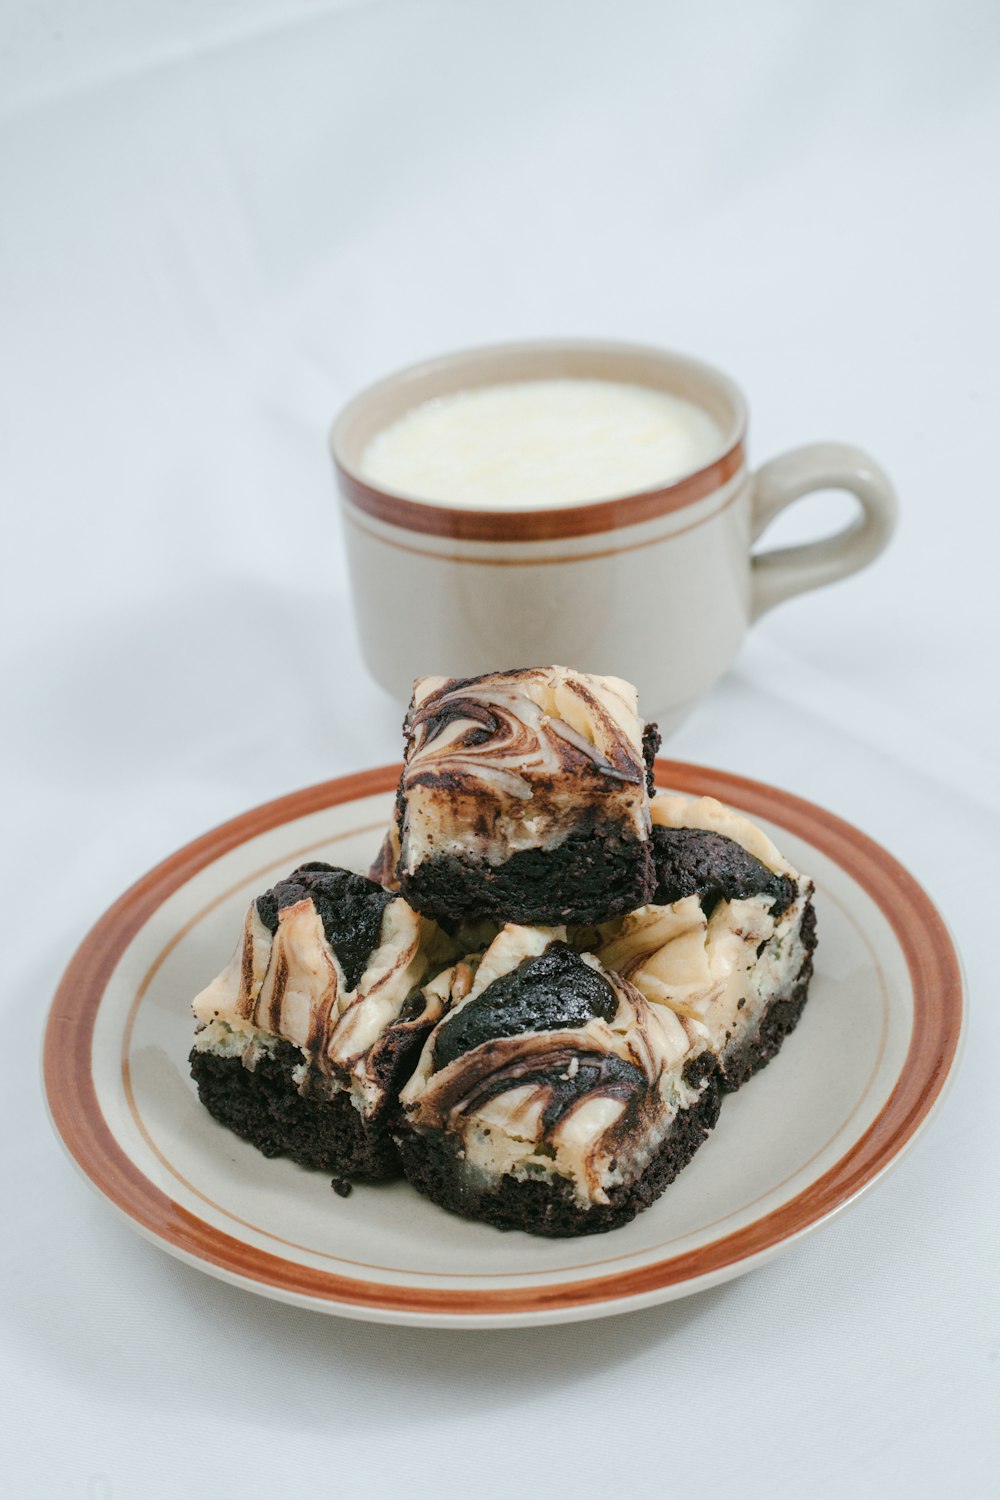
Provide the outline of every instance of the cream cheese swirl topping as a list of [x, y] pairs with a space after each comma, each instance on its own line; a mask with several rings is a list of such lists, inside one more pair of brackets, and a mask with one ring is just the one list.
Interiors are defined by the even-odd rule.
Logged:
[[406, 755], [401, 787], [401, 868], [411, 872], [422, 859], [451, 847], [474, 848], [485, 857], [499, 861], [521, 848], [554, 846], [588, 815], [614, 821], [632, 836], [648, 838], [649, 814], [643, 751], [643, 724], [638, 715], [636, 689], [618, 678], [589, 676], [557, 666], [498, 673], [470, 679], [423, 678], [417, 681], [406, 723]]
[[532, 797], [534, 778], [571, 776], [575, 782], [587, 774], [640, 786], [645, 779], [641, 730], [635, 688], [619, 679], [594, 677], [555, 667], [493, 674], [471, 679], [424, 678], [417, 682], [406, 728], [408, 747], [403, 789], [470, 778], [508, 797], [526, 801]]
[[669, 906], [647, 906], [627, 915], [614, 932], [595, 949], [603, 964], [620, 971], [655, 1008], [665, 1007], [681, 1018], [692, 1041], [721, 1054], [736, 1032], [737, 1022], [753, 1023], [758, 1005], [740, 1015], [756, 996], [758, 950], [763, 951], [775, 935], [775, 923], [766, 897], [719, 903], [708, 918], [696, 896], [689, 896]]

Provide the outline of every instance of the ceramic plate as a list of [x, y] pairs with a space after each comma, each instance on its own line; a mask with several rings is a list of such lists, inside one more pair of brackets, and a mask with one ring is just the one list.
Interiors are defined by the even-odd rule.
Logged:
[[192, 1036], [190, 999], [228, 960], [249, 900], [304, 859], [366, 868], [388, 823], [399, 767], [386, 767], [329, 782], [252, 810], [179, 851], [127, 892], [88, 935], [67, 971], [53, 1004], [45, 1039], [44, 1080], [55, 1129], [83, 1174], [135, 1228], [189, 1264], [256, 1292], [325, 1312], [386, 1322], [479, 1327], [559, 1322], [628, 1311], [691, 1293], [750, 1270], [816, 1228], [879, 1179], [930, 1119], [955, 1064], [964, 1019], [960, 965], [943, 921], [922, 889], [884, 850], [843, 821], [778, 789], [705, 768], [660, 760], [658, 783], [684, 793], [716, 795], [759, 820], [793, 864], [815, 877], [820, 940], [810, 998], [799, 1026], [771, 1065], [725, 1102], [718, 1126], [688, 1167], [648, 1211], [612, 1234], [553, 1242], [464, 1221], [437, 1208], [401, 1182], [357, 1187], [346, 1200], [333, 1194], [328, 1177], [283, 1160], [267, 1160], [215, 1122], [198, 1103], [186, 1064]]

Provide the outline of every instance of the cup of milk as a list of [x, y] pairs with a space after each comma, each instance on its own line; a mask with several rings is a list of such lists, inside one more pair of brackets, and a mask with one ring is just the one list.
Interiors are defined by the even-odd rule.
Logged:
[[[416, 675], [468, 676], [501, 668], [554, 663], [630, 679], [667, 734], [729, 667], [751, 622], [784, 599], [857, 571], [884, 549], [896, 520], [893, 487], [873, 459], [854, 447], [827, 442], [796, 449], [750, 473], [745, 460], [746, 414], [741, 392], [727, 376], [686, 356], [643, 346], [604, 342], [544, 341], [486, 347], [437, 358], [393, 375], [357, 395], [333, 423], [331, 445], [340, 492], [356, 616], [365, 661], [378, 682], [404, 702]], [[848, 490], [859, 500], [859, 517], [838, 535], [803, 546], [751, 555], [752, 543], [778, 511], [812, 490]]]

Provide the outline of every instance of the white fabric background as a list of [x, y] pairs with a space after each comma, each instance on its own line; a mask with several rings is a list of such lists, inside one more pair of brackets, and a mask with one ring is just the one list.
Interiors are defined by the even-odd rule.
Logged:
[[[534, 0], [349, 4], [8, 0], [0, 10], [2, 145], [4, 758], [10, 867], [5, 904], [1, 1370], [2, 1469], [17, 1500], [321, 1493], [501, 1497], [527, 1493], [835, 1497], [997, 1494], [998, 1275], [995, 905], [1000, 837], [996, 462], [1000, 16], [990, 2], [700, 4]], [[973, 1017], [958, 1086], [928, 1135], [875, 1194], [768, 1269], [699, 1297], [622, 1319], [538, 1331], [460, 1335], [371, 1327], [312, 1316], [236, 1291], [176, 1263], [132, 1234], [77, 1180], [46, 1126], [36, 1061], [47, 1002], [76, 942], [119, 891], [178, 844], [262, 799], [397, 755], [399, 710], [368, 681], [358, 661], [324, 437], [330, 415], [361, 384], [415, 358], [477, 341], [538, 334], [629, 337], [695, 352], [729, 370], [750, 393], [754, 459], [818, 437], [867, 445], [897, 480], [903, 521], [889, 554], [866, 574], [780, 609], [757, 626], [736, 667], [670, 744], [670, 753], [770, 780], [829, 806], [885, 843], [926, 885], [954, 927], [971, 979]], [[786, 541], [842, 520], [843, 497], [819, 497], [774, 529]]]

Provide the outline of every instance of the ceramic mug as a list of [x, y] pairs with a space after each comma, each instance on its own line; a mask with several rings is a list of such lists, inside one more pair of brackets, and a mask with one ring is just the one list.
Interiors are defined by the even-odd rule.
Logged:
[[[750, 623], [783, 600], [855, 572], [884, 550], [894, 527], [896, 504], [890, 480], [865, 452], [839, 443], [817, 443], [791, 451], [750, 472], [745, 461], [746, 411], [741, 392], [729, 378], [692, 358], [653, 348], [612, 342], [546, 341], [492, 346], [444, 356], [401, 371], [358, 394], [337, 417], [331, 433], [362, 652], [372, 674], [395, 698], [408, 701], [414, 677], [429, 674], [467, 676], [499, 668], [556, 663], [627, 678], [637, 685], [646, 718], [657, 717], [664, 733], [673, 729], [732, 663]], [[418, 499], [371, 482], [361, 471], [361, 455], [374, 434], [422, 402], [456, 392], [507, 382], [571, 377], [622, 381], [664, 390], [702, 405], [724, 434], [717, 455], [703, 467], [667, 485], [611, 499], [503, 510]], [[751, 545], [782, 509], [811, 490], [845, 489], [861, 502], [857, 519], [831, 538], [753, 556]]]

